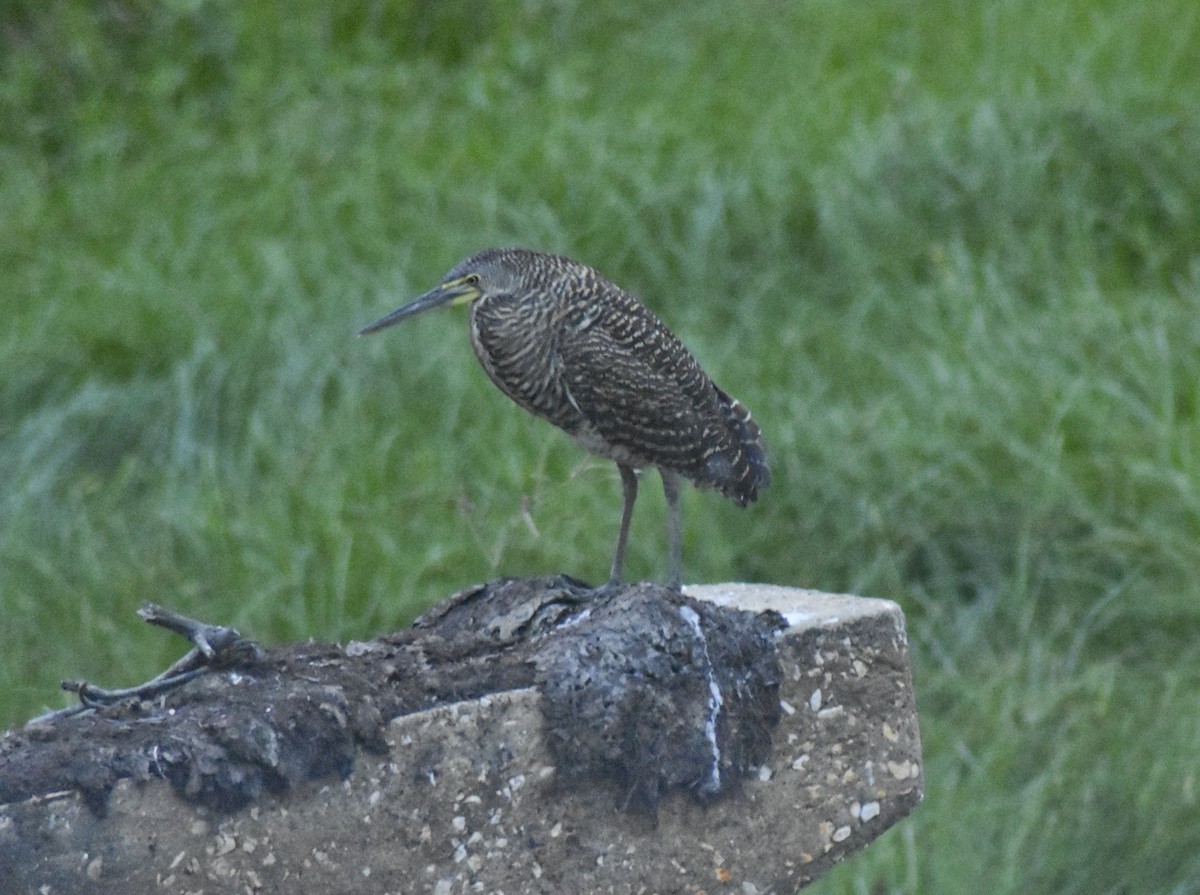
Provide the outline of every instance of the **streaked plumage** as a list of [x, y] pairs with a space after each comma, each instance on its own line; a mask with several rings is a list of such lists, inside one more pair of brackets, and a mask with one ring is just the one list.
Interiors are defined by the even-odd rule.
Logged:
[[744, 406], [716, 386], [678, 339], [648, 308], [590, 267], [565, 257], [512, 248], [483, 250], [456, 265], [437, 288], [362, 330], [363, 334], [382, 329], [426, 309], [446, 304], [470, 303], [470, 337], [476, 356], [492, 381], [520, 406], [562, 428], [583, 448], [616, 461], [624, 488], [624, 507], [610, 581], [620, 580], [631, 512], [637, 491], [636, 470], [651, 466], [660, 469], [667, 498], [672, 585], [679, 586], [681, 569], [677, 474], [703, 488], [714, 488], [744, 507], [771, 481], [759, 429]]

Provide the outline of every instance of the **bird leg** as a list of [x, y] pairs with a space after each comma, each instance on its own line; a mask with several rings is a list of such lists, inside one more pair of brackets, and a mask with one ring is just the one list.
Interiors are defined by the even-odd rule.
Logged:
[[679, 499], [679, 482], [676, 474], [660, 466], [659, 471], [661, 476], [666, 500], [668, 547], [668, 573], [667, 586], [676, 591], [681, 591], [682, 576], [681, 515]]
[[623, 507], [616, 548], [612, 564], [608, 587], [613, 587], [620, 584], [624, 559], [634, 503], [635, 503], [638, 489], [638, 479], [636, 471], [631, 467], [618, 463], [618, 467], [621, 477], [623, 493]]

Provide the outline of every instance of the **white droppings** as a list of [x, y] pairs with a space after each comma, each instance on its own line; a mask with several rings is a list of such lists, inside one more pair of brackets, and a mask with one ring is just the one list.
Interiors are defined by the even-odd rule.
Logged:
[[362, 641], [350, 640], [343, 648], [344, 654], [349, 657], [358, 657], [372, 652], [380, 648], [374, 644]]
[[701, 645], [706, 675], [709, 687], [709, 711], [705, 726], [705, 734], [710, 746], [713, 757], [711, 766], [709, 783], [703, 789], [714, 793], [720, 790], [720, 751], [717, 739], [717, 724], [719, 715], [723, 705], [723, 698], [717, 682], [709, 655], [707, 644], [699, 616], [691, 607], [686, 605], [679, 607], [679, 614], [692, 629]]
[[789, 627], [797, 627], [804, 623], [816, 618], [815, 613], [798, 610], [793, 611], [782, 614]]
[[570, 618], [558, 624], [558, 628], [568, 628], [577, 625], [591, 617], [592, 611], [590, 608], [586, 608], [577, 615]]

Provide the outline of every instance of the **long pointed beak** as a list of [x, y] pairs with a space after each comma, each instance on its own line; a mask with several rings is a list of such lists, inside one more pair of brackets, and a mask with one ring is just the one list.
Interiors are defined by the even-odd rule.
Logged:
[[360, 336], [376, 332], [430, 309], [450, 304], [462, 303], [478, 297], [478, 289], [460, 280], [442, 284], [360, 330]]

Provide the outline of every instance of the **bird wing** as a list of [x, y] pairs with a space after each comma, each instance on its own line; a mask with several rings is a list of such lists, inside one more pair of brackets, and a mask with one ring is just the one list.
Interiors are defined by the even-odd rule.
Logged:
[[632, 302], [602, 314], [591, 309], [587, 315], [562, 327], [558, 354], [569, 399], [595, 431], [610, 445], [642, 461], [636, 465], [657, 465], [679, 472], [698, 484], [719, 485], [706, 473], [709, 455], [724, 448], [729, 437], [722, 419], [718, 391], [687, 350], [647, 308]]

